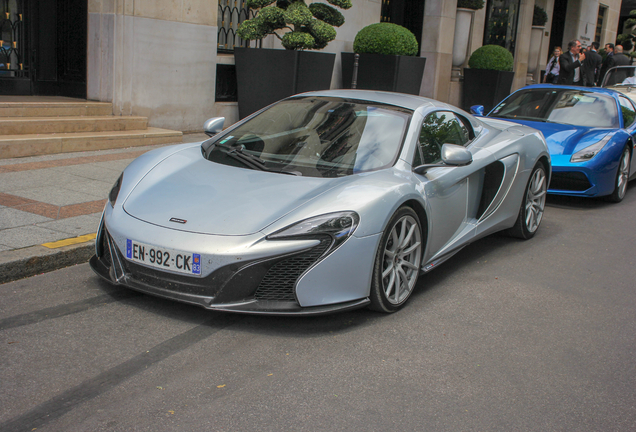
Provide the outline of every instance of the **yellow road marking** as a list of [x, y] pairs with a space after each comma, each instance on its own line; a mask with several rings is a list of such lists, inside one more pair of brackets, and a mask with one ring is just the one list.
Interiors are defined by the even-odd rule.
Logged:
[[42, 246], [52, 249], [70, 245], [75, 244], [86, 242], [92, 240], [96, 238], [96, 233], [92, 233], [94, 234], [89, 234], [67, 239], [42, 244]]

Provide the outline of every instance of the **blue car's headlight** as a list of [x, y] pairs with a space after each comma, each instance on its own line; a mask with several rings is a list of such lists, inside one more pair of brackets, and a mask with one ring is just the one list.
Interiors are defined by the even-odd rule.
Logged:
[[110, 205], [114, 207], [116, 201], [122, 184], [123, 178], [123, 173], [122, 173], [117, 180], [111, 190], [109, 194], [109, 199]]
[[322, 215], [304, 220], [278, 231], [268, 236], [267, 239], [272, 240], [293, 239], [297, 238], [318, 237], [327, 235], [333, 238], [334, 242], [332, 249], [337, 247], [353, 234], [359, 223], [359, 216], [356, 212], [350, 211], [344, 211]]
[[601, 140], [596, 143], [584, 148], [577, 152], [572, 155], [570, 162], [585, 162], [591, 159], [598, 154], [603, 147], [609, 142], [612, 136], [610, 133]]

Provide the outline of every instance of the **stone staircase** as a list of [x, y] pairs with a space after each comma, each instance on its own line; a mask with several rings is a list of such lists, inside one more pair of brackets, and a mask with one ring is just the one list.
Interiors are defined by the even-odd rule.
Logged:
[[108, 149], [182, 142], [182, 132], [150, 127], [147, 127], [147, 118], [134, 116], [112, 116], [112, 103], [96, 102], [66, 98], [26, 97], [4, 97], [0, 98], [0, 159], [83, 151]]

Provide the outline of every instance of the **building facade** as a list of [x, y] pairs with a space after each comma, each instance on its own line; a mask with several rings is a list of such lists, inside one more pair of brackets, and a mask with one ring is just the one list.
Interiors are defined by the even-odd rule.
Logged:
[[[204, 121], [210, 117], [225, 116], [228, 124], [239, 119], [235, 94], [232, 47], [246, 44], [235, 35], [236, 26], [251, 13], [245, 8], [245, 0], [54, 0], [45, 2], [34, 0], [0, 0], [0, 28], [2, 35], [0, 54], [0, 94], [55, 94], [112, 102], [115, 115], [146, 115], [151, 126], [188, 131], [201, 130]], [[620, 0], [486, 0], [484, 8], [476, 11], [457, 9], [457, 0], [352, 0], [353, 8], [343, 12], [345, 24], [337, 29], [337, 37], [323, 51], [337, 53], [331, 88], [342, 88], [340, 52], [351, 52], [356, 33], [366, 25], [382, 21], [393, 22], [411, 29], [420, 43], [420, 55], [427, 58], [420, 94], [461, 106], [462, 73], [471, 52], [486, 43], [503, 45], [513, 53], [515, 77], [513, 90], [538, 80], [553, 47], [557, 45], [566, 46], [569, 40], [578, 39], [586, 45], [596, 40], [602, 45], [616, 40], [621, 4]], [[535, 4], [546, 10], [549, 21], [541, 28], [533, 28], [532, 21]], [[280, 48], [278, 40], [270, 36], [260, 43], [261, 47]]]

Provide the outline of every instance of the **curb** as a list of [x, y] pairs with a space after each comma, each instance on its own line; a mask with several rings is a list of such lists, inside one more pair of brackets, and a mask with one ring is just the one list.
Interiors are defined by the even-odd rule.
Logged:
[[43, 246], [34, 246], [26, 248], [2, 252], [0, 252], [0, 284], [6, 283], [36, 275], [57, 270], [65, 267], [88, 262], [95, 252], [95, 240], [91, 240], [83, 243], [70, 245], [55, 249], [49, 249]]

